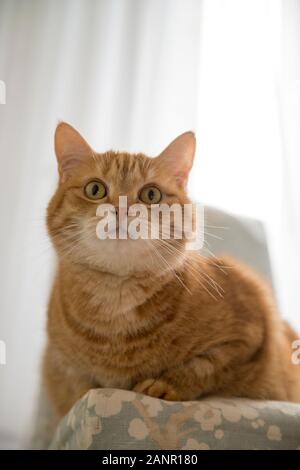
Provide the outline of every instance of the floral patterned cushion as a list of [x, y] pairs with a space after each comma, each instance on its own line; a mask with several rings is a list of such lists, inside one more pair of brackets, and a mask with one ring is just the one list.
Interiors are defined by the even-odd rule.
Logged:
[[54, 449], [102, 449], [109, 450], [126, 449], [163, 450], [184, 449], [194, 450], [225, 449], [300, 449], [300, 405], [285, 402], [257, 401], [242, 399], [209, 398], [198, 401], [184, 402], [170, 402], [127, 391], [111, 389], [96, 389], [90, 391], [80, 400], [75, 405], [58, 426], [49, 448]]

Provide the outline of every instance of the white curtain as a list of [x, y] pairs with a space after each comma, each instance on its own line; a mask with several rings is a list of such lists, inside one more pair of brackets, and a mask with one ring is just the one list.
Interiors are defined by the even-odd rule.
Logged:
[[264, 221], [267, 230], [275, 283], [280, 307], [285, 317], [300, 330], [300, 298], [299, 294], [300, 266], [299, 244], [300, 240], [300, 187], [299, 183], [300, 159], [300, 0], [208, 0], [203, 2], [200, 37], [199, 76], [197, 83], [199, 98], [197, 102], [198, 159], [192, 188], [197, 198], [203, 198], [213, 204], [238, 213], [255, 217]]
[[298, 310], [300, 303], [298, 292], [299, 268], [299, 193], [297, 173], [299, 169], [299, 101], [294, 100], [297, 86], [299, 96], [299, 0], [260, 0], [0, 0], [0, 79], [6, 83], [6, 105], [0, 104], [1, 212], [0, 251], [1, 258], [0, 337], [7, 344], [7, 365], [0, 368], [0, 441], [11, 437], [17, 440], [26, 435], [34, 404], [34, 394], [38, 387], [40, 355], [44, 339], [46, 305], [52, 271], [52, 254], [44, 227], [45, 208], [56, 183], [56, 168], [52, 145], [54, 129], [59, 119], [68, 121], [80, 130], [94, 148], [100, 151], [110, 147], [156, 154], [178, 134], [189, 129], [196, 129], [198, 137], [198, 151], [190, 189], [195, 198], [234, 212], [261, 218], [267, 226], [279, 300], [284, 314], [299, 326]]

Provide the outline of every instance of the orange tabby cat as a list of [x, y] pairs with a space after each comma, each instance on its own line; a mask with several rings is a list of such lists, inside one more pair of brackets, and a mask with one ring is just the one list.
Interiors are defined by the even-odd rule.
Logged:
[[[266, 399], [300, 401], [300, 371], [291, 361], [291, 343], [297, 336], [288, 325], [279, 318], [270, 293], [260, 278], [248, 268], [229, 259], [205, 259], [196, 252], [185, 250], [186, 240], [105, 239], [101, 241], [96, 235], [96, 226], [99, 219], [95, 212], [99, 204], [110, 203], [118, 209], [119, 195], [128, 196], [128, 205], [142, 201], [149, 211], [152, 202], [183, 205], [190, 202], [185, 190], [187, 178], [192, 165], [195, 149], [194, 133], [187, 132], [176, 139], [156, 158], [122, 152], [94, 153], [78, 132], [66, 123], [60, 123], [56, 130], [55, 146], [60, 178], [58, 188], [49, 205], [47, 220], [49, 233], [58, 256], [58, 265], [49, 305], [48, 320], [48, 342], [43, 367], [46, 389], [58, 415], [64, 415], [78, 399], [90, 389], [97, 387], [114, 387], [128, 389], [169, 400], [189, 400], [210, 394]], [[210, 292], [210, 279], [222, 289], [223, 295], [216, 299]], [[226, 273], [219, 267], [224, 264], [231, 265]]]

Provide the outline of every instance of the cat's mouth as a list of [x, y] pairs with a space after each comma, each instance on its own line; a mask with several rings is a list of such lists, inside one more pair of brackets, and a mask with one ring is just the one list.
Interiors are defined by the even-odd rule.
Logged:
[[136, 241], [139, 239], [149, 239], [150, 230], [150, 226], [148, 221], [146, 220], [128, 216], [125, 220], [120, 220], [116, 219], [113, 224], [109, 225], [102, 224], [103, 219], [98, 222], [96, 226], [96, 235], [98, 239], [103, 240], [111, 239], [112, 240], [129, 240]]
[[107, 238], [113, 240], [122, 240], [122, 241], [130, 239], [131, 241], [132, 239], [128, 230], [128, 228], [121, 226], [120, 227], [116, 227], [116, 229], [114, 230], [109, 230], [107, 233]]

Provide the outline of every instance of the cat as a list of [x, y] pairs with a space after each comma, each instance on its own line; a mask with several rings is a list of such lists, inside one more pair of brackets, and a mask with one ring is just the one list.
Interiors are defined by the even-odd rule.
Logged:
[[[204, 258], [199, 252], [186, 250], [186, 239], [153, 240], [135, 239], [99, 239], [96, 235], [96, 227], [99, 220], [95, 210], [106, 202], [118, 209], [119, 195], [127, 196], [129, 205], [140, 201], [149, 211], [152, 203], [169, 205], [176, 203], [182, 206], [191, 202], [186, 191], [186, 185], [193, 162], [196, 143], [195, 136], [191, 131], [180, 135], [157, 157], [151, 158], [141, 153], [133, 154], [111, 151], [96, 154], [73, 127], [63, 122], [57, 126], [55, 134], [55, 149], [58, 165], [59, 181], [58, 187], [48, 206], [47, 223], [49, 234], [57, 254], [58, 264], [49, 303], [47, 328], [48, 338], [43, 365], [43, 376], [46, 390], [57, 416], [64, 416], [75, 402], [91, 388], [108, 387], [134, 390], [150, 396], [174, 401], [192, 400], [209, 395], [248, 397], [254, 399], [286, 400], [300, 402], [300, 371], [291, 361], [292, 343], [298, 336], [279, 316], [270, 289], [262, 279], [248, 267], [230, 258]], [[219, 286], [219, 298], [213, 296], [209, 285]]]

